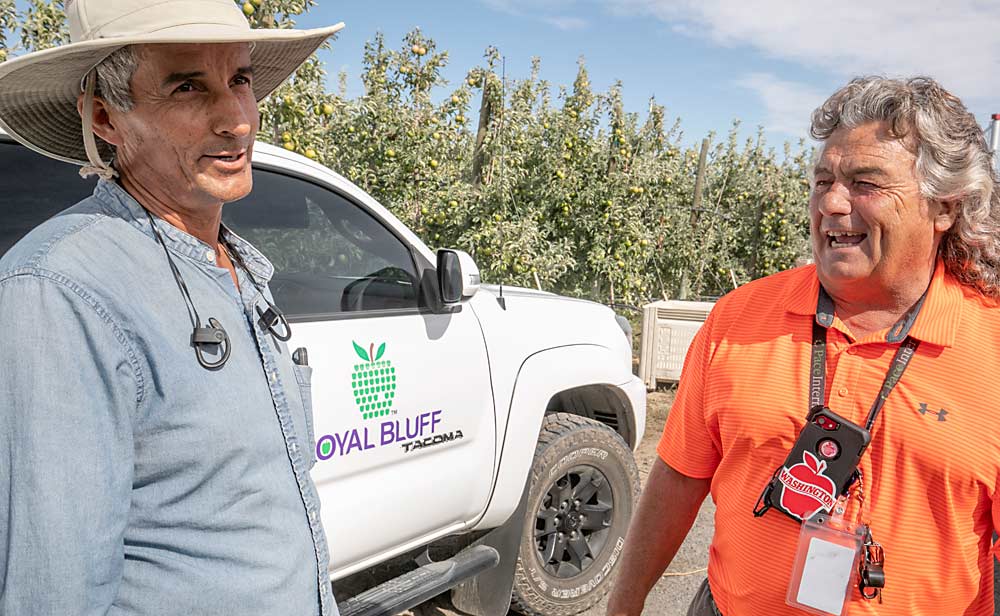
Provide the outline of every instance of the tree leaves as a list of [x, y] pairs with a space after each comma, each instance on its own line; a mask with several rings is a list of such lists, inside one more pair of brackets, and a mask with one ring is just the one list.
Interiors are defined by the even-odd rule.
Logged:
[[17, 8], [14, 0], [0, 0], [0, 50], [3, 50], [0, 54], [0, 61], [6, 60], [9, 44], [6, 37], [17, 27], [18, 19]]
[[[789, 267], [809, 253], [805, 174], [809, 152], [804, 146], [779, 156], [759, 137], [740, 143], [738, 123], [709, 152], [701, 211], [691, 215], [699, 144], [682, 141], [681, 119], [667, 123], [665, 109], [651, 99], [645, 120], [623, 109], [620, 83], [603, 93], [594, 91], [583, 60], [572, 85], [557, 89], [539, 78], [540, 60], [534, 59], [530, 77], [504, 81], [503, 56], [494, 48], [487, 49], [483, 65], [471, 68], [462, 82], [449, 86], [439, 76], [448, 56], [420, 30], [413, 30], [395, 50], [378, 34], [365, 47], [361, 77], [365, 92], [352, 99], [327, 92], [321, 65], [285, 84], [265, 104], [265, 137], [300, 153], [314, 152], [320, 162], [327, 164], [374, 196], [432, 247], [452, 246], [471, 253], [487, 282], [535, 287], [599, 301], [636, 305], [664, 296], [676, 296], [686, 272], [693, 298], [719, 296], [738, 284]], [[326, 102], [337, 110], [327, 117], [313, 111]]]
[[24, 21], [20, 23], [21, 37], [21, 48], [28, 50], [36, 50], [45, 49], [69, 42], [69, 33], [64, 14], [62, 0], [30, 0], [24, 15]]
[[[451, 246], [472, 253], [486, 282], [530, 286], [579, 297], [634, 306], [665, 296], [676, 297], [686, 278], [693, 298], [716, 297], [749, 280], [785, 269], [809, 255], [806, 172], [812, 151], [801, 142], [776, 153], [760, 134], [742, 141], [738, 122], [723, 136], [712, 135], [700, 212], [692, 211], [700, 138], [683, 136], [681, 118], [668, 122], [665, 107], [651, 99], [643, 117], [623, 109], [621, 84], [596, 92], [582, 57], [573, 84], [556, 87], [539, 78], [541, 59], [534, 58], [528, 78], [510, 79], [525, 67], [505, 66], [501, 52], [492, 46], [461, 82], [448, 85], [441, 76], [449, 55], [421, 30], [415, 28], [394, 49], [378, 33], [366, 44], [360, 77], [365, 91], [353, 98], [327, 88], [326, 68], [314, 55], [260, 105], [262, 126], [257, 138], [310, 157], [334, 169], [374, 196], [431, 247]], [[350, 248], [335, 248], [311, 215], [308, 235], [267, 231], [263, 248], [275, 264], [291, 263], [317, 271], [354, 271], [366, 257]], [[23, 50], [43, 48], [66, 40], [60, 0], [29, 0], [18, 13], [12, 0], [0, 0], [0, 35], [10, 35], [19, 23]], [[246, 16], [253, 27], [292, 27], [294, 18], [316, 3], [312, 0], [243, 0], [254, 9]], [[8, 52], [0, 41], [0, 60]]]

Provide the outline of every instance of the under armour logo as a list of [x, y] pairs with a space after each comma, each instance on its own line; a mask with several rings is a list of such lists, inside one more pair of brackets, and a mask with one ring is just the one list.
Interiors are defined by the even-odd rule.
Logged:
[[921, 415], [925, 415], [929, 413], [937, 415], [938, 421], [941, 422], [945, 421], [948, 411], [944, 409], [940, 409], [940, 410], [936, 412], [930, 411], [926, 403], [920, 403], [918, 411]]

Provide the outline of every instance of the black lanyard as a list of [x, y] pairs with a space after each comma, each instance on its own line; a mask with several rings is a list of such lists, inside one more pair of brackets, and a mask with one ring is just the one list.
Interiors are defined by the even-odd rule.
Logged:
[[[809, 399], [809, 417], [825, 406], [826, 348], [827, 329], [833, 322], [833, 302], [824, 289], [820, 287], [816, 316], [813, 325], [813, 333], [810, 370]], [[923, 304], [926, 293], [903, 320], [891, 329], [886, 338], [887, 342], [897, 342], [904, 336], [902, 342], [893, 359], [880, 391], [872, 405], [864, 427], [870, 432], [888, 396], [900, 379], [919, 345], [919, 341], [909, 336], [908, 332]]]

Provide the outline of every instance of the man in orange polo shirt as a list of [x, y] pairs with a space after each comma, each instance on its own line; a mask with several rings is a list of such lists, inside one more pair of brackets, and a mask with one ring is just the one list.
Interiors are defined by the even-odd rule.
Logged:
[[[1000, 336], [1000, 202], [987, 143], [974, 118], [958, 99], [929, 79], [862, 78], [848, 83], [813, 113], [811, 133], [824, 143], [814, 173], [810, 204], [812, 246], [816, 263], [749, 283], [720, 300], [693, 343], [647, 486], [632, 522], [608, 615], [639, 615], [645, 599], [683, 541], [705, 496], [710, 492], [717, 507], [707, 580], [691, 605], [689, 616], [773, 616], [812, 613], [932, 616], [993, 615], [992, 534], [1000, 522]], [[788, 458], [809, 419], [811, 433], [832, 427], [818, 410], [826, 406], [841, 423], [871, 428], [857, 470], [842, 489], [822, 478], [850, 448], [842, 437], [832, 445], [820, 441]], [[800, 539], [810, 515], [837, 499], [833, 506], [844, 543]], [[763, 513], [762, 491], [770, 484], [773, 507]], [[870, 586], [860, 587], [858, 570], [867, 565]], [[884, 572], [884, 588], [878, 593], [877, 572]], [[800, 545], [812, 560], [796, 559]]]

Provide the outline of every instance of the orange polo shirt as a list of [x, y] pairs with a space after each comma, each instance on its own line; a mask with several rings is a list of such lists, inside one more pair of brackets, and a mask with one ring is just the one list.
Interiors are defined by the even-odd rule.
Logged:
[[[1000, 520], [1000, 310], [948, 275], [939, 261], [923, 307], [909, 333], [921, 343], [904, 374], [888, 398], [872, 430], [872, 442], [862, 459], [868, 515], [875, 540], [884, 545], [886, 583], [881, 604], [862, 600], [853, 581], [847, 615], [916, 616], [993, 615], [991, 537]], [[774, 509], [757, 519], [752, 512], [760, 493], [795, 441], [807, 414], [811, 339], [819, 286], [814, 266], [805, 266], [747, 284], [720, 300], [688, 352], [679, 389], [658, 448], [659, 456], [679, 473], [696, 478], [711, 478], [711, 493], [716, 505], [715, 532], [710, 549], [708, 578], [719, 608], [725, 616], [778, 616], [804, 613], [784, 604], [800, 525]], [[862, 426], [899, 345], [885, 342], [886, 331], [856, 341], [837, 318], [827, 334], [826, 404], [836, 413]]]

